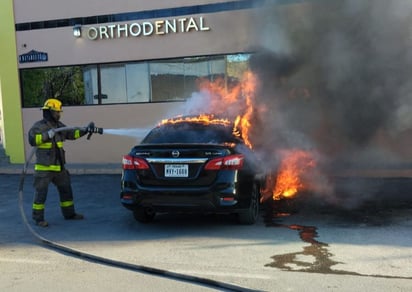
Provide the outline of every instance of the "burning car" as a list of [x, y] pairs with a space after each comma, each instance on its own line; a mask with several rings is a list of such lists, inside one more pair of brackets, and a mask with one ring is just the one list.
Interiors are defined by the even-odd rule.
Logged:
[[120, 196], [122, 205], [133, 212], [134, 218], [138, 221], [144, 223], [152, 221], [158, 213], [201, 213], [236, 214], [239, 222], [243, 224], [254, 224], [258, 217], [261, 197], [260, 192], [262, 181], [262, 174], [258, 159], [242, 138], [241, 134], [233, 122], [210, 115], [180, 117], [164, 120], [147, 134], [140, 144], [134, 146], [128, 154], [123, 156], [122, 165], [121, 190]]

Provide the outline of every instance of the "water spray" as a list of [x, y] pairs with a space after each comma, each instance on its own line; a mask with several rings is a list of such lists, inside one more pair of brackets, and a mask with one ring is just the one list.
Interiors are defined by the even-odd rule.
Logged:
[[125, 136], [134, 138], [137, 140], [141, 140], [150, 130], [151, 129], [139, 128], [122, 128], [118, 129], [104, 129], [104, 134], [107, 134], [121, 136]]
[[80, 129], [84, 131], [88, 131], [89, 135], [88, 133], [87, 139], [90, 139], [92, 134], [96, 133], [101, 134], [105, 134], [121, 136], [125, 136], [135, 138], [137, 140], [141, 139], [151, 130], [147, 128], [130, 128], [108, 129], [104, 129], [99, 127], [95, 127], [95, 126], [94, 122], [90, 122], [88, 126], [84, 127], [64, 127], [56, 129], [55, 132], [58, 132], [67, 130]]

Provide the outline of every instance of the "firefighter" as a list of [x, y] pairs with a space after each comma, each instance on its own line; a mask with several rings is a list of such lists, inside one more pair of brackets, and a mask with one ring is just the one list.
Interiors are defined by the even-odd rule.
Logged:
[[60, 120], [62, 109], [62, 104], [60, 100], [52, 98], [46, 100], [42, 108], [43, 114], [43, 119], [35, 123], [30, 129], [28, 133], [28, 139], [31, 146], [36, 147], [36, 160], [34, 168], [34, 180], [33, 185], [35, 190], [32, 209], [32, 217], [37, 226], [48, 227], [48, 222], [44, 219], [45, 207], [49, 184], [52, 183], [56, 186], [60, 197], [60, 205], [62, 213], [65, 219], [70, 220], [80, 220], [84, 218], [83, 214], [76, 213], [74, 206], [70, 175], [67, 169], [65, 169], [65, 152], [63, 148], [63, 143], [66, 139], [70, 140], [74, 140], [94, 131], [93, 126], [82, 128], [75, 128], [56, 132], [55, 130], [62, 127], [66, 127]]

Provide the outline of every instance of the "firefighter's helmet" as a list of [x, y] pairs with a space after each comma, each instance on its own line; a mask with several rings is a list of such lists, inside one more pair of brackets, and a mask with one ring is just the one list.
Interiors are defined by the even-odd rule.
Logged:
[[52, 99], [47, 99], [44, 104], [42, 108], [44, 110], [50, 110], [60, 112], [62, 112], [62, 105], [61, 101], [57, 100], [58, 99], [50, 98]]

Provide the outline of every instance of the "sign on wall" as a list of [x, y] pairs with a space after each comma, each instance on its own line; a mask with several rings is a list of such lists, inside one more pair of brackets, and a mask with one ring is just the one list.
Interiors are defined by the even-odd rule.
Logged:
[[210, 31], [210, 27], [206, 25], [206, 20], [202, 17], [189, 17], [187, 18], [177, 18], [165, 20], [157, 20], [153, 22], [148, 21], [119, 24], [102, 25], [97, 27], [92, 26], [87, 29], [87, 37], [91, 40], [95, 40], [135, 37], [158, 35], [162, 35], [182, 33]]
[[48, 60], [48, 55], [47, 53], [34, 50], [32, 50], [25, 54], [19, 55], [19, 63], [23, 63], [40, 62], [47, 62]]

